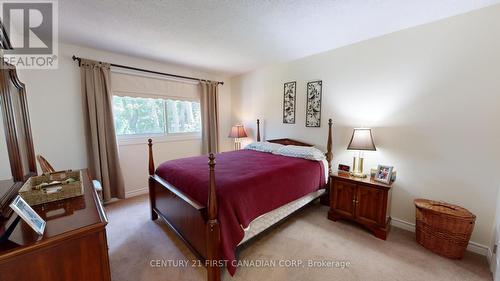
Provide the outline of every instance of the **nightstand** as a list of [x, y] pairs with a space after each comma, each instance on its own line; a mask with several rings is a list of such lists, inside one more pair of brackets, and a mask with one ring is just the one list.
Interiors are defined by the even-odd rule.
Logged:
[[376, 181], [369, 177], [365, 178], [358, 178], [350, 176], [348, 173], [336, 173], [330, 174], [330, 209], [328, 213], [328, 219], [335, 221], [342, 219], [353, 221], [362, 225], [373, 233], [378, 238], [385, 240], [390, 228], [390, 207], [392, 184], [386, 184]]

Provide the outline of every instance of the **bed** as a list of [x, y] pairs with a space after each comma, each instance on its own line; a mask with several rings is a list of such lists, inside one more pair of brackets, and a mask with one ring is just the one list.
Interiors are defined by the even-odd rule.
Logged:
[[[332, 122], [330, 118], [328, 131], [327, 150], [324, 161], [315, 161], [252, 150], [242, 150], [209, 155], [208, 168], [205, 156], [185, 158], [168, 161], [161, 164], [155, 169], [152, 144], [149, 139], [149, 190], [152, 221], [161, 217], [167, 224], [202, 262], [207, 269], [207, 281], [219, 281], [221, 268], [226, 267], [232, 276], [236, 269], [236, 253], [238, 249], [280, 221], [312, 202], [323, 194], [328, 184], [328, 175], [331, 171], [332, 149]], [[307, 147], [312, 145], [289, 139], [267, 140], [268, 143]], [[257, 141], [260, 142], [259, 120], [257, 120]]]

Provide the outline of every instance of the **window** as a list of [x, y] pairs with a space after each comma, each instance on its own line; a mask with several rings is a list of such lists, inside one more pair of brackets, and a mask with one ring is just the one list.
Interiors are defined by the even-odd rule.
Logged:
[[160, 98], [149, 98], [121, 96], [114, 96], [113, 101], [113, 110], [116, 133], [119, 136], [148, 135], [168, 135], [191, 134], [201, 132], [201, 122], [200, 103], [196, 101], [179, 100]]
[[200, 103], [191, 101], [171, 100], [166, 100], [167, 116], [167, 129], [168, 133], [184, 133], [201, 132], [201, 122]]

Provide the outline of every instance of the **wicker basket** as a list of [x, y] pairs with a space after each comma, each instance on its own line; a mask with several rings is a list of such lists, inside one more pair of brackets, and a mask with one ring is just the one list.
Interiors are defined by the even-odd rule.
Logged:
[[[57, 172], [29, 178], [21, 188], [19, 191], [19, 195], [31, 206], [64, 199], [83, 195], [83, 185], [81, 180], [82, 176], [81, 171], [64, 171], [62, 172]], [[69, 178], [71, 178], [76, 181], [69, 183], [62, 183], [47, 187], [38, 188], [36, 187], [43, 183], [50, 183], [56, 181], [63, 182]], [[48, 191], [53, 187], [53, 193]]]
[[449, 258], [458, 259], [462, 258], [469, 241], [475, 222], [475, 215], [464, 208], [446, 203], [423, 199], [417, 199], [414, 201], [416, 208], [416, 238], [417, 242], [426, 248], [438, 254]]

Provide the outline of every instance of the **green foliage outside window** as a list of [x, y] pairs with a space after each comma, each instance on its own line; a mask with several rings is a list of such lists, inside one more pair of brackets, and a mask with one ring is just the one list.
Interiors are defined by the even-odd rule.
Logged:
[[171, 100], [152, 98], [130, 97], [114, 96], [113, 101], [113, 110], [116, 133], [118, 135], [133, 135], [156, 134], [161, 134], [170, 133], [192, 133], [201, 131], [201, 122], [200, 103], [191, 101]]
[[201, 128], [200, 103], [198, 102], [187, 101], [173, 100], [167, 100], [167, 115], [168, 133], [179, 133], [200, 132]]

